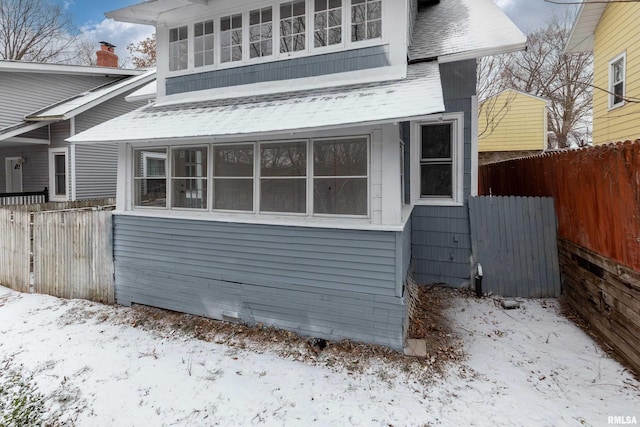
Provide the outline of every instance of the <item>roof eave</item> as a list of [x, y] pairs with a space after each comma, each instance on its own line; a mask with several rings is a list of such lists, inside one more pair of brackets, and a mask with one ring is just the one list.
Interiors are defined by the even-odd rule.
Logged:
[[568, 54], [572, 53], [593, 52], [594, 46], [594, 34], [602, 15], [609, 2], [588, 2], [581, 5], [567, 42], [564, 49], [564, 53]]
[[526, 48], [526, 40], [508, 45], [503, 45], [501, 46], [474, 50], [462, 52], [442, 55], [438, 57], [438, 63], [448, 63], [461, 61], [483, 57], [503, 54], [525, 50]]

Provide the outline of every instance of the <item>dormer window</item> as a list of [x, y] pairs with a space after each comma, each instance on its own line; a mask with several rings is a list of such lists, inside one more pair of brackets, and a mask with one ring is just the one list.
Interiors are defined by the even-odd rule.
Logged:
[[250, 11], [249, 17], [250, 23], [249, 31], [250, 43], [250, 58], [254, 58], [271, 56], [273, 52], [273, 25], [272, 10], [271, 6], [266, 8]]
[[188, 27], [186, 26], [170, 29], [169, 34], [169, 48], [170, 52], [169, 65], [171, 71], [183, 70], [188, 68], [188, 56], [189, 52], [188, 45]]
[[302, 51], [306, 49], [306, 13], [305, 0], [297, 0], [280, 4], [280, 52], [283, 53]]
[[208, 21], [196, 23], [194, 26], [194, 67], [200, 67], [214, 64], [214, 20], [208, 20]]
[[382, 19], [381, 0], [351, 0], [352, 7], [351, 8], [352, 16], [351, 20], [352, 32], [352, 41], [358, 41], [379, 38], [382, 36]]
[[314, 5], [314, 48], [323, 47], [342, 43], [342, 0], [315, 0]]
[[221, 17], [220, 24], [221, 29], [220, 34], [221, 60], [222, 63], [240, 61], [243, 59], [242, 50], [242, 42], [243, 38], [242, 33], [242, 14], [236, 14], [231, 16]]
[[241, 8], [194, 18], [188, 25], [169, 29], [169, 72], [179, 72], [184, 70], [199, 71], [203, 69], [226, 68], [285, 59], [299, 56], [330, 53], [350, 49], [366, 48], [382, 43], [382, 0], [264, 0], [260, 6]]

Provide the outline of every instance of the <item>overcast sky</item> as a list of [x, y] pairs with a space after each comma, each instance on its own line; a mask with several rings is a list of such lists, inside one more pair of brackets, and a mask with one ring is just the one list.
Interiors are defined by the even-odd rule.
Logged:
[[[52, 0], [65, 8], [73, 17], [76, 25], [85, 36], [96, 43], [104, 40], [116, 45], [118, 53], [123, 56], [127, 56], [126, 46], [130, 43], [139, 41], [147, 37], [154, 31], [154, 27], [115, 22], [105, 18], [104, 13], [113, 10], [141, 2], [143, 0]], [[573, 11], [577, 10], [577, 5], [559, 5], [546, 2], [542, 0], [494, 0], [516, 24], [523, 32], [528, 33], [540, 28], [555, 14], [562, 16], [568, 11]], [[570, 2], [576, 0], [558, 0], [565, 2]]]
[[[496, 4], [504, 10], [511, 19], [523, 32], [528, 33], [532, 32], [544, 26], [554, 14], [561, 18], [567, 13], [575, 13], [579, 5], [571, 4], [557, 4], [546, 2], [543, 0], [495, 0]], [[558, 0], [564, 2], [575, 2], [575, 0]]]

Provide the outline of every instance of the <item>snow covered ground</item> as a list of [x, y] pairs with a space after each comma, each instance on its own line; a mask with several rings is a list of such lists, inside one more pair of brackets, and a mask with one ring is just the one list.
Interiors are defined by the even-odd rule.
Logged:
[[21, 294], [0, 287], [0, 369], [20, 369], [24, 376], [31, 375], [52, 410], [59, 408], [60, 421], [79, 426], [208, 426], [212, 425], [233, 426], [267, 425], [280, 426], [459, 426], [607, 426], [611, 415], [640, 419], [640, 385], [627, 370], [603, 353], [589, 337], [558, 313], [557, 301], [526, 300], [519, 310], [503, 311], [491, 300], [457, 297], [448, 314], [464, 342], [467, 359], [451, 366], [447, 375], [426, 385], [400, 362], [373, 360], [362, 372], [349, 369], [337, 362], [331, 366], [314, 364], [283, 357], [266, 347], [259, 352], [219, 343], [190, 339], [178, 332], [173, 334], [155, 333], [116, 319], [126, 317], [130, 308], [104, 306], [80, 300], [67, 301], [46, 296]]

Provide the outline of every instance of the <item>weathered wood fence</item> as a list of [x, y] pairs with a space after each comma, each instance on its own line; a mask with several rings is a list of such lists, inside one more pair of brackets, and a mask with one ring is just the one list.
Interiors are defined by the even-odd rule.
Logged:
[[640, 140], [544, 155], [480, 166], [479, 182], [481, 194], [553, 197], [559, 224], [558, 230], [561, 273], [565, 294], [569, 302], [620, 355], [640, 374]]
[[108, 303], [114, 303], [112, 235], [112, 212], [113, 199], [62, 203], [51, 203], [0, 208], [0, 284], [21, 292], [35, 292], [65, 298], [79, 298]]

